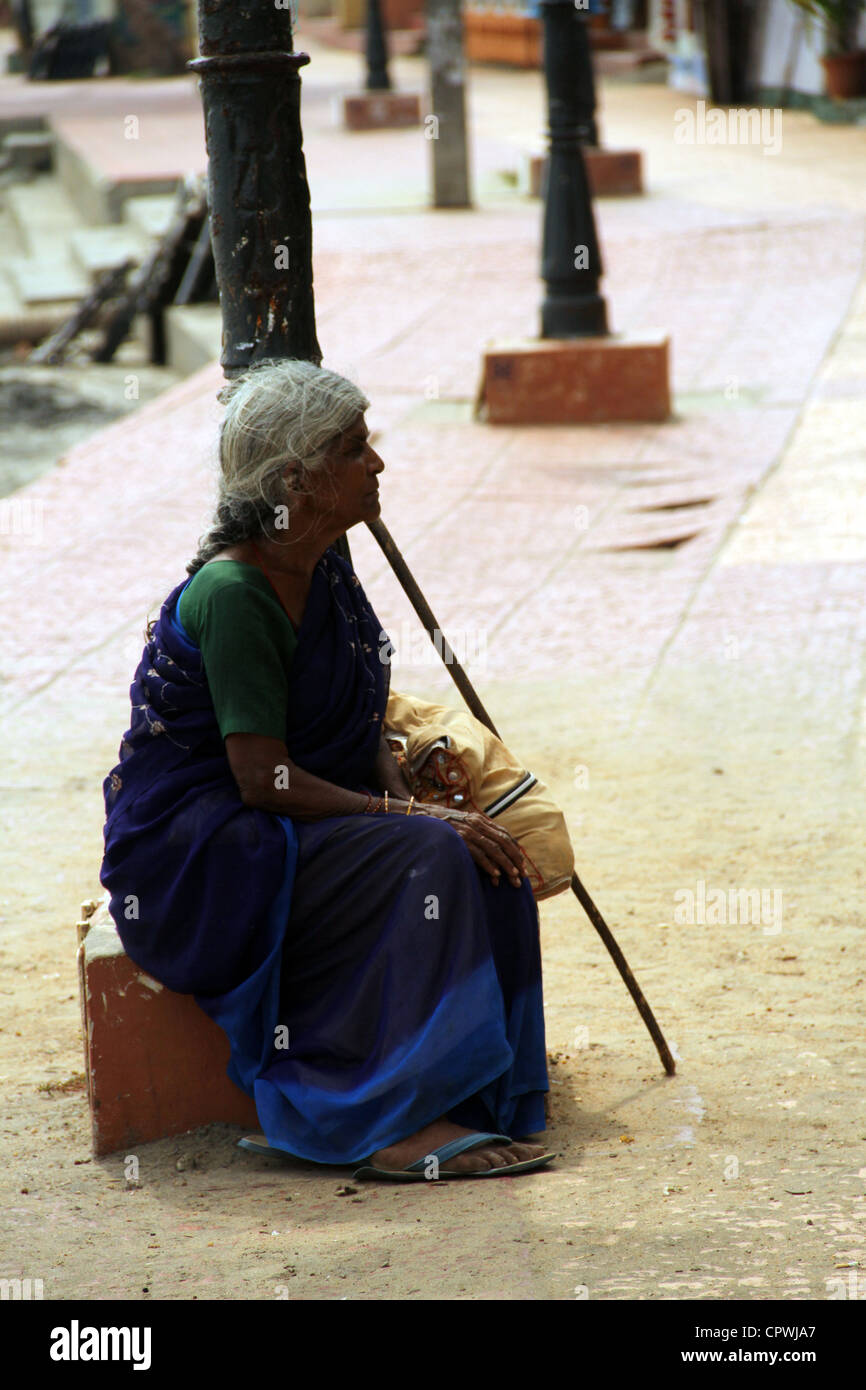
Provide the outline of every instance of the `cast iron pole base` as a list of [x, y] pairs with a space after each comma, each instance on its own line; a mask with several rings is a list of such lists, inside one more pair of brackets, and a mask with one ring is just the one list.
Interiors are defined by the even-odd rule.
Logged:
[[559, 291], [554, 283], [548, 282], [548, 293], [542, 302], [541, 311], [541, 337], [547, 339], [563, 339], [588, 336], [606, 336], [609, 332], [606, 301], [599, 293], [574, 295]]

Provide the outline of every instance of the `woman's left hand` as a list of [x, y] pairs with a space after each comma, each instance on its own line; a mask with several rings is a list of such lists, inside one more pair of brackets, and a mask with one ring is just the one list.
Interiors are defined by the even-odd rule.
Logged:
[[514, 886], [519, 887], [524, 874], [522, 853], [518, 844], [506, 830], [481, 811], [464, 812], [440, 808], [433, 809], [430, 805], [424, 804], [424, 813], [438, 815], [452, 824], [466, 844], [476, 862], [488, 873], [495, 885], [499, 883], [503, 871]]

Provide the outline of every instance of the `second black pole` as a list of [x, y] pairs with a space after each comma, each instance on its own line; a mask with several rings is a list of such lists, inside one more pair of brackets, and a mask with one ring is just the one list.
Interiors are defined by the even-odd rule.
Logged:
[[561, 339], [608, 334], [606, 302], [598, 289], [603, 270], [582, 144], [596, 144], [591, 59], [587, 29], [572, 0], [540, 0], [544, 42], [544, 70], [548, 99], [549, 151], [543, 215], [542, 272], [546, 290], [541, 311], [541, 338]]
[[371, 91], [381, 91], [390, 90], [392, 85], [388, 71], [388, 60], [387, 41], [380, 0], [367, 0], [366, 56], [367, 66], [366, 90]]

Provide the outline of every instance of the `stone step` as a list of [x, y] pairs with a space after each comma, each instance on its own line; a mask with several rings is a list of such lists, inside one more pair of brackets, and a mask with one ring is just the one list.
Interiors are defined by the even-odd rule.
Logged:
[[60, 302], [68, 302], [70, 306], [78, 302], [91, 288], [91, 282], [69, 259], [59, 258], [50, 260], [25, 258], [10, 258], [4, 267], [19, 300], [23, 306], [45, 305]]
[[222, 344], [222, 323], [221, 310], [218, 302], [172, 307], [167, 310], [165, 315], [167, 364], [188, 375], [219, 358]]
[[125, 203], [133, 198], [173, 194], [181, 176], [172, 171], [136, 170], [132, 165], [126, 173], [113, 150], [113, 160], [106, 160], [105, 150], [91, 151], [88, 141], [98, 134], [105, 143], [106, 135], [98, 123], [90, 122], [87, 129], [81, 129], [82, 122], [60, 117], [55, 122], [56, 147], [55, 164], [58, 176], [78, 210], [81, 220], [92, 227], [123, 222]]
[[85, 228], [73, 232], [69, 239], [70, 261], [93, 282], [105, 272], [130, 259], [138, 265], [146, 254], [149, 244], [148, 239], [136, 229], [126, 223], [96, 228]]
[[7, 347], [23, 343], [35, 343], [54, 331], [68, 318], [71, 306], [68, 301], [42, 303], [29, 307], [23, 304], [9, 275], [0, 274], [0, 346]]
[[3, 112], [0, 116], [0, 139], [11, 133], [27, 132], [34, 133], [40, 132], [45, 133], [49, 128], [45, 115], [39, 112], [29, 112], [25, 110], [16, 110], [14, 103], [4, 105]]
[[[25, 184], [17, 183], [7, 188], [2, 220], [2, 232], [5, 254], [0, 272], [0, 343], [4, 346], [37, 342], [67, 319], [76, 300], [82, 282], [68, 274], [69, 261], [66, 243], [66, 220], [70, 211], [54, 177], [43, 175]], [[57, 266], [64, 272], [59, 277], [54, 273]]]
[[50, 170], [53, 162], [54, 138], [50, 131], [13, 132], [6, 135], [2, 143], [3, 154], [8, 157], [11, 167], [27, 172], [40, 172]]
[[65, 259], [65, 249], [70, 232], [82, 226], [82, 219], [57, 178], [51, 175], [40, 177], [29, 183], [14, 185], [7, 190], [7, 208], [24, 254], [50, 261], [56, 253]]
[[124, 204], [123, 222], [149, 238], [162, 236], [167, 232], [171, 224], [176, 206], [176, 194], [153, 194], [130, 197]]

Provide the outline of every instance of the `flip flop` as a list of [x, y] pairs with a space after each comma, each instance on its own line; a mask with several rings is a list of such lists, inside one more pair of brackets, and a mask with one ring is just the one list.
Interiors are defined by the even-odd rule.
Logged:
[[[412, 1163], [402, 1170], [385, 1170], [369, 1163], [356, 1170], [352, 1175], [353, 1180], [364, 1180], [371, 1179], [402, 1182], [413, 1181], [435, 1181], [499, 1177], [538, 1170], [557, 1156], [551, 1153], [503, 1167], [473, 1172], [440, 1171], [439, 1166], [452, 1157], [493, 1141], [509, 1144], [513, 1142], [508, 1136], [479, 1132], [449, 1142]], [[428, 1165], [431, 1158], [437, 1160], [436, 1177], [428, 1176]]]
[[295, 1157], [287, 1151], [271, 1146], [263, 1134], [254, 1134], [245, 1136], [238, 1141], [237, 1146], [250, 1152], [275, 1156], [287, 1159]]

